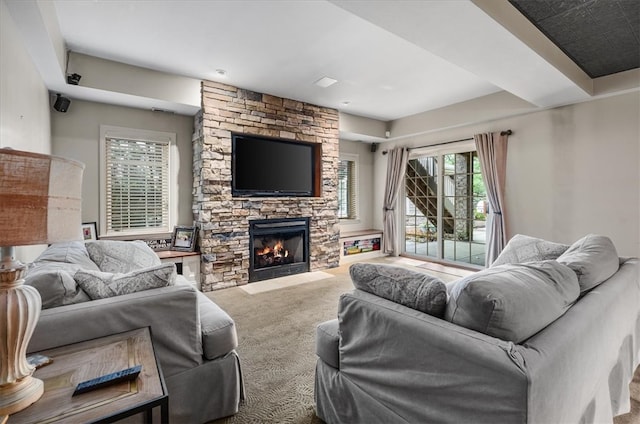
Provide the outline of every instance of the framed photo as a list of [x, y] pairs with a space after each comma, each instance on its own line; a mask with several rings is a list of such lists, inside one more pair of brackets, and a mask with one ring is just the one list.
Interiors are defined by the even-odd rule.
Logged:
[[191, 252], [195, 250], [197, 238], [197, 228], [194, 226], [176, 226], [174, 229], [171, 244], [171, 250]]
[[95, 222], [89, 222], [87, 223], [83, 223], [81, 229], [82, 227], [82, 233], [84, 242], [85, 241], [94, 241], [98, 239], [97, 234], [97, 223]]

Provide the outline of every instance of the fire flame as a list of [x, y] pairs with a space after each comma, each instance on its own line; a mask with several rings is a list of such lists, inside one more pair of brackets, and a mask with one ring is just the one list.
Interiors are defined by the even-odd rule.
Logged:
[[258, 251], [258, 255], [266, 255], [273, 252], [273, 256], [278, 257], [288, 257], [289, 253], [288, 250], [284, 249], [283, 243], [281, 239], [280, 241], [276, 242], [276, 243], [273, 247], [269, 246], [264, 247], [263, 249]]

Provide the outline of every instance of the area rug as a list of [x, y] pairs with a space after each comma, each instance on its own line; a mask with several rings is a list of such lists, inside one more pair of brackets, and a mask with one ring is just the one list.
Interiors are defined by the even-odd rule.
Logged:
[[[314, 373], [316, 360], [315, 349], [315, 329], [317, 324], [337, 317], [338, 298], [341, 294], [354, 289], [348, 274], [348, 264], [334, 269], [325, 270], [331, 277], [293, 286], [251, 294], [237, 287], [206, 293], [209, 297], [230, 314], [236, 322], [239, 340], [238, 352], [240, 356], [245, 380], [246, 401], [241, 405], [237, 415], [214, 421], [215, 424], [270, 423], [315, 424], [324, 424], [314, 413]], [[397, 258], [379, 258], [368, 262], [387, 263], [428, 272], [448, 282], [467, 274], [467, 272], [451, 268], [430, 268], [426, 265]], [[636, 424], [640, 422], [640, 371], [637, 371], [632, 386], [632, 413], [614, 418], [614, 424]]]

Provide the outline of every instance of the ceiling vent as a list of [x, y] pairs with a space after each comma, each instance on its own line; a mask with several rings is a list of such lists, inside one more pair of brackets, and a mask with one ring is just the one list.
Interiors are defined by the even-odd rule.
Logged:
[[326, 88], [336, 83], [337, 81], [336, 79], [330, 78], [325, 76], [316, 81], [315, 82], [314, 84], [320, 87], [325, 88]]

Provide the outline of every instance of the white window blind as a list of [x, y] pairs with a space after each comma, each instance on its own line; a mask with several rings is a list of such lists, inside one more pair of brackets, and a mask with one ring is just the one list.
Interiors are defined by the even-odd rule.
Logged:
[[164, 141], [139, 140], [106, 136], [105, 141], [105, 192], [106, 234], [146, 232], [152, 231], [161, 232], [170, 232], [169, 215], [169, 143]]
[[343, 160], [339, 160], [338, 173], [338, 218], [345, 219], [356, 219], [357, 216], [356, 211], [356, 162], [351, 160]]

